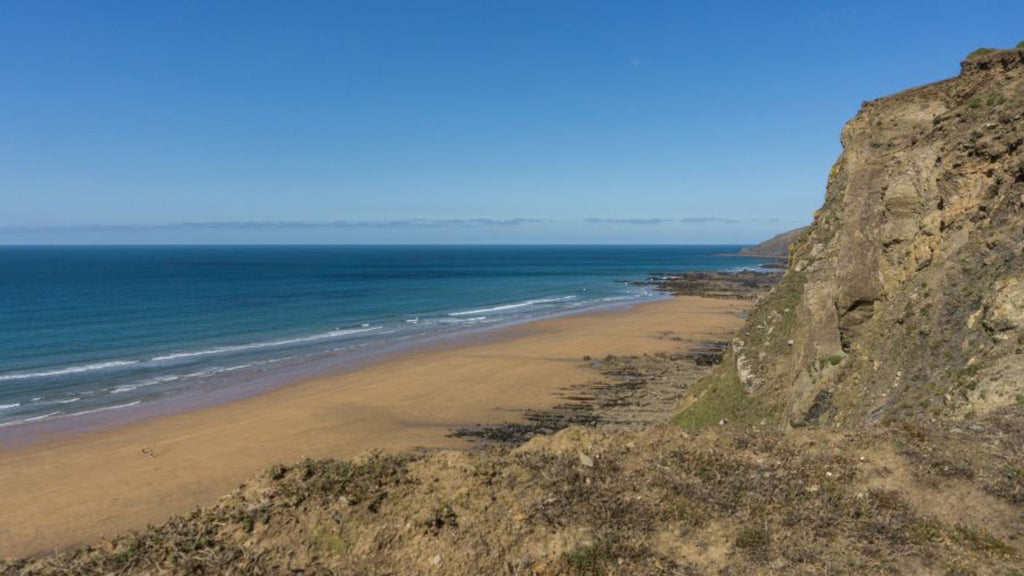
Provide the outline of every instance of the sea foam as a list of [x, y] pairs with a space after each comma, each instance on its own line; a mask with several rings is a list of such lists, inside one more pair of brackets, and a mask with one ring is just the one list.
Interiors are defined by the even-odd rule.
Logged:
[[49, 419], [61, 413], [59, 412], [52, 412], [50, 413], [41, 415], [7, 422], [0, 422], [0, 428], [8, 427], [38, 421]]
[[128, 403], [106, 406], [84, 411], [67, 414], [67, 416], [81, 416], [101, 412], [125, 408], [135, 406], [141, 403], [141, 399]]
[[154, 357], [152, 361], [158, 362], [188, 358], [221, 354], [258, 349], [291, 345], [321, 340], [331, 339], [374, 331], [383, 328], [378, 326], [368, 328], [336, 330], [304, 337], [290, 339], [261, 342], [240, 345], [224, 346], [191, 352], [182, 352]]
[[497, 312], [501, 312], [516, 309], [543, 304], [562, 302], [575, 299], [574, 295], [560, 297], [536, 299], [484, 308], [455, 312], [449, 314], [449, 316], [457, 317], [464, 316], [480, 315]]
[[0, 381], [20, 380], [25, 379], [59, 376], [102, 370], [132, 365], [139, 362], [131, 359], [114, 361], [103, 362], [65, 368], [35, 372], [26, 372], [0, 375]]
[[176, 380], [180, 378], [178, 375], [166, 375], [131, 384], [121, 385], [114, 388], [109, 392], [112, 394], [117, 394], [131, 391], [136, 389]]

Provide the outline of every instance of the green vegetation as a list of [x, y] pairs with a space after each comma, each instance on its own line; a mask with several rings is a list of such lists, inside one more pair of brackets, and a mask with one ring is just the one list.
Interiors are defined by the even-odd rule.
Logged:
[[769, 547], [771, 540], [767, 520], [762, 523], [740, 529], [737, 535], [734, 543], [737, 548], [743, 550], [752, 560], [763, 561], [769, 557]]
[[313, 543], [316, 548], [324, 553], [332, 555], [341, 555], [350, 553], [354, 543], [342, 533], [323, 531], [319, 531], [313, 533]]
[[[687, 431], [695, 432], [723, 421], [740, 426], [756, 425], [763, 420], [769, 418], [778, 411], [769, 403], [756, 399], [747, 393], [740, 381], [734, 355], [728, 355], [713, 374], [695, 384], [691, 395], [694, 400], [674, 417], [673, 421]], [[792, 356], [794, 347], [790, 344], [797, 322], [797, 312], [806, 281], [806, 274], [790, 269], [782, 279], [765, 302], [752, 310], [741, 336], [745, 349], [765, 352], [766, 356], [777, 359]], [[747, 357], [747, 362], [756, 363], [756, 359]]]
[[431, 516], [426, 522], [426, 527], [431, 534], [438, 535], [445, 527], [458, 528], [458, 516], [450, 504], [444, 504], [432, 512]]
[[[980, 47], [967, 55], [966, 59], [969, 60], [992, 53], [997, 52], [1003, 51], [1003, 49], [983, 47]], [[1022, 41], [1017, 43], [1014, 47], [1016, 49], [1024, 49], [1024, 41]]]
[[599, 576], [604, 574], [603, 564], [611, 558], [609, 552], [604, 546], [594, 545], [588, 545], [576, 549], [566, 554], [565, 559], [567, 563], [571, 568], [573, 574], [592, 576]]
[[967, 55], [967, 60], [971, 60], [978, 57], [986, 55], [991, 53], [1000, 51], [999, 49], [982, 47], [973, 51]]
[[965, 367], [958, 372], [956, 376], [956, 384], [958, 388], [968, 390], [973, 390], [977, 387], [978, 379], [978, 373], [985, 368], [985, 364], [981, 361]]
[[950, 536], [953, 541], [965, 543], [971, 548], [978, 551], [994, 553], [999, 555], [1008, 556], [1013, 556], [1013, 549], [1003, 542], [990, 534], [983, 529], [975, 528], [961, 524], [956, 524]]
[[693, 390], [694, 401], [673, 418], [673, 422], [689, 432], [696, 432], [724, 421], [732, 424], [745, 425], [753, 425], [769, 415], [770, 410], [744, 390], [737, 374], [734, 357], [727, 356], [720, 367], [711, 375], [695, 384]]
[[823, 369], [827, 366], [834, 366], [840, 363], [844, 359], [844, 355], [830, 355], [819, 359], [819, 368]]
[[[764, 350], [770, 356], [790, 355], [791, 349], [788, 342], [796, 322], [796, 310], [800, 302], [806, 280], [806, 274], [800, 273], [790, 270], [777, 285], [766, 303], [752, 310], [742, 337], [748, 347], [757, 350]], [[768, 326], [772, 327], [769, 334]]]
[[983, 106], [989, 107], [1003, 104], [1008, 100], [1001, 93], [995, 92], [990, 92], [982, 96], [978, 96], [973, 98], [968, 102], [968, 106], [974, 110]]

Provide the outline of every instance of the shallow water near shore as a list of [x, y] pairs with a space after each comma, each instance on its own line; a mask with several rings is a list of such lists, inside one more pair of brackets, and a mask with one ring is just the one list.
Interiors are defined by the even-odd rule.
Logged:
[[650, 287], [634, 284], [656, 273], [692, 270], [725, 270], [756, 266], [761, 260], [725, 256], [739, 249], [733, 246], [643, 246], [559, 247], [461, 246], [409, 247], [360, 246], [193, 247], [2, 247], [0, 258], [0, 439], [47, 421], [65, 428], [131, 413], [143, 414], [161, 401], [237, 396], [322, 371], [337, 370], [376, 354], [548, 316], [639, 302], [659, 297]]

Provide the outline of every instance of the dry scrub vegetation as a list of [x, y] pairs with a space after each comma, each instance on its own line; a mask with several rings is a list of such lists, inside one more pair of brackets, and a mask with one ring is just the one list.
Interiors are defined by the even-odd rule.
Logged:
[[518, 448], [491, 447], [478, 452], [440, 452], [396, 455], [371, 454], [355, 462], [321, 460], [274, 467], [215, 506], [97, 547], [5, 566], [6, 574], [826, 574], [1020, 574], [1022, 548], [1019, 532], [1007, 532], [1015, 517], [1019, 529], [1021, 475], [992, 476], [989, 469], [903, 433], [894, 438], [804, 430], [790, 437], [730, 430], [726, 426], [694, 437], [667, 423], [627, 436], [577, 426], [533, 440]]
[[[811, 426], [782, 434], [757, 421], [731, 421], [716, 410], [736, 411], [735, 402], [702, 402], [700, 420], [684, 420], [689, 432], [652, 407], [685, 392], [687, 382], [710, 370], [706, 347], [702, 353], [608, 358], [591, 364], [603, 378], [587, 390], [566, 391], [574, 400], [535, 420], [551, 431], [578, 421], [582, 410], [590, 427], [571, 426], [551, 435], [537, 435], [518, 447], [524, 436], [490, 431], [476, 450], [370, 454], [354, 461], [314, 460], [273, 467], [212, 507], [91, 548], [0, 564], [2, 574], [343, 574], [347, 575], [422, 574], [590, 575], [637, 574], [1021, 574], [1024, 550], [1024, 407], [1016, 407], [952, 428], [895, 424], [873, 431], [837, 431]], [[715, 386], [721, 369], [697, 384], [698, 389]]]

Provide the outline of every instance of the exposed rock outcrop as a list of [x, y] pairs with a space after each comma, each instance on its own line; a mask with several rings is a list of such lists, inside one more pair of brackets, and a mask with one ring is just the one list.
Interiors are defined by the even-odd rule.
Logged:
[[733, 360], [750, 395], [771, 406], [783, 426], [808, 422], [866, 424], [902, 419], [960, 418], [1023, 402], [1024, 383], [1024, 48], [979, 55], [963, 62], [960, 76], [866, 103], [842, 131], [843, 152], [830, 173], [824, 205], [816, 212], [813, 225], [791, 248], [788, 272], [776, 292], [754, 311], [736, 343]]
[[678, 296], [696, 296], [745, 300], [751, 300], [763, 296], [779, 281], [782, 272], [776, 271], [766, 272], [744, 271], [735, 272], [691, 272], [660, 276], [652, 282], [659, 290]]

